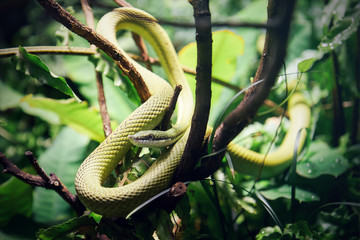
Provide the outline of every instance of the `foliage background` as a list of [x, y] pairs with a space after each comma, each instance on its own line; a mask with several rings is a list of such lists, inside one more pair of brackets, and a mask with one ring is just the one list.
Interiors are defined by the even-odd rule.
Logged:
[[[193, 183], [189, 186], [188, 194], [180, 203], [176, 211], [186, 229], [181, 235], [190, 238], [236, 239], [241, 238], [276, 239], [294, 236], [299, 239], [357, 239], [359, 235], [359, 112], [356, 105], [359, 98], [359, 55], [359, 4], [355, 1], [332, 1], [326, 3], [319, 1], [298, 1], [292, 26], [286, 61], [287, 81], [300, 79], [298, 63], [311, 58], [314, 63], [309, 72], [301, 75], [301, 84], [307, 86], [306, 93], [312, 105], [311, 137], [297, 169], [296, 182], [291, 181], [291, 170], [272, 179], [256, 182], [256, 191], [248, 193], [254, 183], [254, 179], [238, 174], [233, 178], [226, 164], [214, 177], [225, 182], [209, 181]], [[0, 150], [19, 167], [33, 173], [23, 153], [29, 150], [35, 153], [46, 173], [55, 172], [69, 189], [75, 193], [73, 180], [78, 166], [103, 138], [101, 123], [98, 108], [93, 59], [77, 56], [42, 55], [41, 59], [54, 74], [65, 78], [67, 83], [79, 98], [86, 101], [79, 103], [63, 93], [49, 86], [49, 76], [35, 78], [28, 75], [32, 65], [25, 65], [21, 57], [0, 59]], [[75, 217], [74, 211], [54, 192], [29, 186], [5, 174], [0, 174], [0, 239], [32, 239], [41, 228], [47, 228]], [[0, 48], [37, 45], [54, 45], [89, 46], [86, 41], [68, 31], [46, 14], [36, 1], [13, 1], [7, 0], [0, 3], [1, 31]], [[249, 28], [231, 28], [224, 26], [212, 30], [231, 30], [214, 33], [214, 76], [235, 86], [246, 87], [255, 73], [260, 56], [259, 49], [264, 30]], [[109, 111], [114, 127], [140, 104], [126, 81], [105, 65], [101, 70], [104, 75], [105, 92]], [[266, 22], [266, 0], [248, 1], [223, 0], [210, 2], [212, 22]], [[145, 10], [159, 19], [184, 22], [193, 22], [191, 6], [185, 1], [140, 1], [128, 1], [134, 6]], [[263, 152], [268, 149], [280, 119], [273, 118], [264, 124], [256, 123], [244, 131], [239, 139], [247, 138], [241, 144]], [[173, 27], [166, 25], [166, 29], [179, 53], [182, 64], [194, 68], [196, 59], [192, 43], [195, 38], [193, 29]], [[160, 227], [167, 229], [170, 219], [166, 214], [155, 221], [150, 213], [144, 214], [146, 221], [134, 217], [133, 221], [143, 227], [135, 229], [138, 235], [148, 237], [155, 228], [159, 236], [166, 239], [169, 233]], [[223, 107], [236, 92], [214, 83], [210, 123], [214, 122]], [[116, 5], [111, 1], [91, 1], [96, 20]], [[84, 22], [79, 0], [58, 1], [69, 9], [75, 17]], [[286, 97], [284, 93], [284, 74], [270, 97], [275, 102], [279, 103]], [[137, 51], [128, 33], [122, 33], [120, 44], [131, 53]], [[280, 143], [288, 122], [284, 120], [276, 143]], [[341, 97], [340, 113], [336, 111], [336, 89]], [[262, 137], [253, 138], [248, 136], [259, 131]], [[292, 186], [297, 186], [296, 196], [291, 195]], [[270, 115], [256, 118], [261, 123]], [[164, 75], [160, 68], [154, 68], [158, 74]], [[107, 234], [116, 236], [116, 231], [112, 230]], [[274, 213], [270, 215], [266, 208], [270, 208]], [[193, 77], [188, 75], [189, 81], [193, 83]], [[334, 66], [337, 59], [340, 66]]]

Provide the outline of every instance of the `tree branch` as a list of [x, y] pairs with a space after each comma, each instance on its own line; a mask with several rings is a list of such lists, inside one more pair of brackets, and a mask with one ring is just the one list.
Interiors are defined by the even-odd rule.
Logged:
[[189, 0], [190, 4], [193, 6], [196, 29], [197, 52], [198, 52], [196, 75], [196, 97], [194, 114], [192, 119], [190, 132], [181, 161], [175, 174], [176, 181], [186, 181], [192, 173], [201, 152], [198, 150], [202, 148], [203, 141], [207, 126], [208, 118], [210, 110], [211, 94], [212, 43], [211, 22], [211, 15], [209, 7], [209, 0]]
[[[132, 31], [132, 36], [134, 40], [136, 45], [140, 51], [141, 55], [143, 58], [145, 63], [148, 70], [152, 71], [151, 67], [152, 59], [153, 58], [149, 57], [147, 49], [144, 41], [142, 37], [139, 35], [133, 32]], [[123, 7], [133, 7], [131, 4], [124, 0], [114, 0], [114, 2]]]
[[143, 101], [147, 100], [151, 95], [146, 85], [141, 76], [138, 72], [126, 58], [113, 44], [90, 28], [81, 23], [67, 11], [61, 7], [58, 3], [53, 0], [38, 0], [41, 6], [57, 21], [73, 32], [87, 40], [90, 43], [95, 45], [103, 51], [113, 59], [120, 68], [125, 75], [129, 77], [137, 91], [140, 97]]
[[[94, 49], [82, 47], [57, 46], [26, 46], [28, 47], [24, 47], [27, 52], [34, 54], [51, 54], [74, 55], [87, 56], [95, 54], [96, 52]], [[14, 47], [12, 48], [8, 48], [0, 49], [0, 58], [10, 57], [15, 55], [19, 53], [19, 49], [18, 47]]]
[[[227, 146], [231, 140], [235, 138], [242, 129], [247, 126], [256, 113], [258, 109], [269, 95], [270, 91], [276, 80], [284, 60], [286, 53], [287, 39], [289, 34], [290, 24], [295, 3], [294, 1], [269, 0], [268, 9], [268, 22], [273, 20], [271, 19], [281, 19], [277, 28], [272, 28], [267, 30], [265, 44], [262, 57], [253, 82], [263, 80], [263, 82], [254, 86], [248, 90], [243, 100], [234, 111], [228, 115], [216, 130], [213, 143], [213, 152], [219, 151]], [[200, 179], [209, 176], [219, 168], [224, 152], [208, 159], [206, 159], [201, 167], [197, 169], [194, 175], [196, 179]]]
[[59, 195], [61, 197], [71, 206], [78, 216], [80, 216], [84, 213], [85, 209], [84, 205], [80, 201], [77, 197], [70, 192], [57, 176], [53, 172], [48, 176], [45, 172], [39, 165], [37, 159], [34, 157], [32, 152], [28, 151], [25, 154], [34, 168], [38, 176], [30, 174], [19, 169], [18, 167], [8, 160], [4, 154], [0, 152], [0, 164], [4, 167], [3, 173], [7, 173], [12, 175], [22, 181], [30, 185], [55, 190]]

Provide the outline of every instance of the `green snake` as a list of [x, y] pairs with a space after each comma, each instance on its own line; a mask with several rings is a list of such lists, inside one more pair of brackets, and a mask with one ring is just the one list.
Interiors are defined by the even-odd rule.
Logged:
[[[163, 79], [135, 62], [122, 51], [142, 76], [152, 96], [124, 120], [84, 161], [78, 170], [75, 180], [75, 187], [79, 198], [87, 208], [101, 215], [125, 217], [139, 205], [169, 186], [173, 174], [180, 161], [189, 133], [189, 127], [194, 109], [193, 96], [185, 77], [174, 48], [166, 32], [157, 24], [157, 20], [146, 12], [132, 8], [118, 8], [102, 17], [98, 24], [97, 32], [105, 37], [121, 50], [116, 38], [116, 32], [120, 29], [128, 29], [137, 33], [143, 37], [151, 44], [159, 58], [171, 85]], [[232, 158], [234, 168], [237, 172], [256, 176], [263, 165], [262, 177], [274, 176], [285, 170], [290, 165], [296, 146], [299, 152], [304, 144], [306, 136], [305, 131], [301, 132], [297, 147], [295, 144], [299, 131], [309, 126], [311, 114], [309, 105], [303, 95], [299, 92], [294, 92], [289, 100], [288, 107], [290, 126], [280, 147], [276, 150], [266, 155], [257, 153], [239, 146], [232, 142], [228, 146], [227, 150]], [[139, 179], [121, 187], [104, 187], [103, 184], [112, 171], [133, 145], [150, 147], [170, 146]], [[175, 85], [182, 85], [182, 90], [178, 98], [177, 109], [177, 121], [168, 131], [159, 131], [153, 130], [161, 121], [171, 101]], [[17, 50], [11, 49], [10, 50], [0, 51], [0, 55], [15, 54]], [[40, 52], [45, 50], [40, 48], [33, 49]], [[212, 131], [210, 126], [207, 131]], [[89, 51], [94, 52], [86, 49], [85, 54]]]

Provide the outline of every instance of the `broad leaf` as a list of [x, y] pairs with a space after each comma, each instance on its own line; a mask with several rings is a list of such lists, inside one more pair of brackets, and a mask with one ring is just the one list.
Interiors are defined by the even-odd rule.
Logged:
[[80, 100], [72, 90], [64, 78], [58, 76], [49, 70], [45, 63], [41, 59], [41, 58], [35, 55], [28, 53], [24, 48], [20, 46], [19, 49], [19, 55], [12, 57], [12, 62], [16, 65], [16, 69], [25, 73], [25, 74], [37, 79], [39, 81], [44, 84], [46, 84], [56, 89], [69, 96], [74, 98], [80, 102]]
[[133, 102], [140, 102], [140, 99], [136, 91], [136, 90], [131, 82], [128, 77], [124, 76], [119, 68], [111, 58], [104, 54], [105, 55], [96, 55], [92, 56], [88, 59], [95, 65], [96, 72], [97, 71], [101, 73], [105, 76], [112, 80], [113, 80], [115, 86], [116, 86], [123, 90]]
[[21, 94], [15, 91], [11, 88], [5, 83], [1, 81], [0, 82], [0, 110], [8, 110], [6, 109], [17, 107], [19, 103], [22, 96]]
[[[230, 82], [236, 71], [237, 65], [237, 57], [244, 54], [244, 40], [239, 36], [229, 31], [224, 30], [213, 33], [213, 49], [212, 62], [213, 66], [212, 71], [212, 76], [228, 83]], [[182, 64], [193, 69], [196, 69], [197, 60], [197, 53], [196, 44], [197, 43], [193, 42], [184, 47], [179, 53], [180, 60]], [[218, 103], [224, 88], [217, 84], [212, 84], [212, 94], [211, 105]], [[195, 76], [191, 75], [187, 75], [187, 78], [194, 92], [195, 86]]]
[[307, 178], [315, 178], [319, 176], [324, 174], [328, 174], [336, 177], [343, 173], [348, 167], [348, 161], [338, 150], [330, 148], [326, 143], [319, 141], [313, 141], [310, 146], [307, 153], [302, 160], [298, 163], [296, 171], [300, 175]]
[[71, 219], [65, 222], [51, 227], [46, 229], [41, 229], [38, 231], [36, 235], [37, 239], [43, 240], [64, 239], [74, 239], [74, 236], [71, 237], [67, 236], [71, 232], [73, 236], [77, 229], [84, 228], [84, 227], [89, 228], [94, 230], [96, 225], [96, 223], [93, 218], [92, 218], [88, 216], [82, 216], [80, 217]]
[[315, 59], [313, 58], [309, 58], [304, 60], [299, 63], [298, 64], [298, 71], [302, 73], [309, 71], [309, 70], [315, 61]]
[[38, 108], [56, 113], [59, 117], [62, 124], [65, 124], [73, 128], [81, 133], [86, 135], [90, 138], [96, 141], [100, 142], [104, 140], [104, 134], [102, 126], [102, 122], [101, 117], [98, 111], [92, 108], [88, 108], [87, 104], [86, 102], [78, 103], [74, 99], [60, 100], [56, 100], [48, 98], [36, 97], [31, 96], [33, 95], [29, 95], [24, 97], [22, 101], [27, 103], [34, 108]]
[[[94, 66], [87, 58], [79, 56], [64, 56], [64, 67], [69, 78], [78, 85], [79, 91], [89, 103], [90, 106], [94, 106], [98, 109], [98, 102], [95, 77], [95, 71], [91, 70]], [[135, 103], [130, 99], [126, 88], [124, 89], [120, 86], [115, 85], [115, 79], [120, 76], [114, 73], [114, 77], [110, 79], [107, 77], [103, 77], [104, 93], [107, 101], [106, 102], [108, 112], [111, 118], [119, 122], [123, 121], [127, 116], [137, 108], [140, 101]], [[113, 66], [118, 69], [117, 65]], [[91, 60], [94, 57], [90, 57]], [[111, 70], [115, 72], [117, 70]]]
[[[32, 193], [33, 187], [25, 183], [14, 177], [10, 177], [7, 181], [0, 185], [0, 226], [6, 225], [9, 220], [13, 217], [17, 215], [22, 215], [30, 217], [32, 212]], [[30, 171], [24, 170], [28, 172]]]
[[[225, 30], [213, 33], [213, 63], [212, 76], [228, 82], [234, 74], [236, 69], [236, 57], [244, 53], [244, 40], [232, 32]], [[193, 42], [184, 47], [179, 53], [180, 59], [182, 64], [193, 69], [196, 69], [197, 60], [197, 53], [196, 44], [197, 43]]]
[[[272, 200], [274, 200], [282, 197], [287, 199], [291, 199], [291, 186], [289, 185], [284, 184], [284, 185], [278, 187], [265, 190], [261, 190], [260, 193], [266, 198]], [[296, 194], [295, 198], [301, 202], [307, 202], [318, 201], [319, 197], [315, 194], [305, 190], [304, 189], [296, 188]]]

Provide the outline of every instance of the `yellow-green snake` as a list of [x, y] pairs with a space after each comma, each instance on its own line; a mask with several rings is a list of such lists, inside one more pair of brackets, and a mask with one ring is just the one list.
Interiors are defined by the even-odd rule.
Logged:
[[[173, 94], [172, 88], [162, 79], [133, 61], [132, 62], [142, 76], [153, 96], [137, 109], [104, 141], [89, 155], [80, 167], [77, 173], [75, 183], [77, 194], [86, 207], [99, 214], [110, 216], [125, 216], [142, 203], [168, 187], [174, 172], [181, 158], [188, 135], [190, 123], [193, 111], [193, 97], [172, 44], [164, 30], [158, 25], [156, 19], [143, 11], [132, 8], [118, 8], [102, 17], [97, 26], [97, 32], [121, 49], [116, 39], [116, 31], [120, 29], [128, 29], [137, 33], [146, 39], [154, 48], [167, 75], [172, 86], [178, 84], [183, 87], [178, 100], [178, 106], [177, 123], [169, 130], [165, 132], [159, 137], [160, 132], [144, 132], [144, 130], [153, 129], [161, 120]], [[233, 143], [228, 146], [228, 150], [232, 156], [235, 169], [241, 173], [256, 175], [264, 160], [263, 176], [271, 176], [283, 171], [290, 164], [293, 154], [297, 134], [300, 129], [308, 127], [310, 119], [310, 109], [302, 94], [295, 92], [289, 101], [289, 112], [291, 123], [285, 138], [279, 149], [266, 156], [240, 147]], [[139, 179], [125, 186], [109, 188], [102, 185], [111, 172], [128, 151], [132, 144], [129, 135], [133, 141], [138, 139], [139, 135], [159, 139], [167, 144], [176, 141]], [[303, 145], [306, 134], [302, 134], [299, 143], [299, 151]], [[139, 145], [143, 145], [141, 139]], [[144, 145], [149, 145], [145, 141]]]
[[[89, 209], [101, 215], [124, 217], [139, 205], [169, 186], [172, 176], [182, 156], [189, 133], [189, 127], [194, 108], [192, 93], [187, 82], [173, 46], [166, 32], [157, 24], [157, 20], [146, 12], [132, 8], [118, 8], [102, 17], [97, 26], [97, 32], [105, 37], [121, 50], [116, 38], [116, 32], [120, 29], [128, 29], [137, 33], [146, 39], [153, 47], [156, 52], [165, 71], [171, 86], [165, 80], [128, 58], [142, 76], [152, 96], [121, 123], [85, 160], [81, 165], [76, 175], [75, 182], [76, 191], [83, 204]], [[239, 146], [234, 143], [230, 143], [227, 149], [231, 156], [234, 168], [237, 172], [256, 176], [263, 164], [262, 177], [268, 177], [273, 176], [283, 171], [289, 166], [293, 157], [298, 132], [309, 126], [311, 114], [309, 105], [303, 95], [299, 92], [294, 92], [289, 100], [288, 105], [290, 125], [282, 144], [278, 149], [266, 155], [257, 153]], [[121, 187], [104, 187], [103, 183], [132, 146], [133, 143], [139, 146], [170, 146], [167, 150], [139, 179]], [[164, 132], [152, 130], [160, 123], [170, 103], [175, 85], [182, 85], [182, 90], [179, 96], [177, 106], [177, 121], [173, 127]], [[305, 131], [303, 131], [297, 145], [298, 152], [302, 149], [306, 136]], [[2, 51], [0, 55], [13, 54], [18, 50], [11, 49]], [[34, 48], [35, 51], [43, 52], [42, 47]], [[91, 50], [84, 49], [86, 54]], [[126, 57], [126, 52], [122, 51]], [[208, 131], [212, 128], [208, 127]]]
[[87, 157], [78, 170], [75, 181], [76, 190], [79, 197], [86, 207], [99, 214], [110, 216], [125, 216], [141, 203], [163, 190], [169, 185], [173, 173], [181, 158], [183, 149], [187, 139], [188, 129], [193, 111], [193, 97], [172, 44], [165, 31], [157, 24], [157, 20], [145, 12], [132, 8], [120, 8], [112, 11], [101, 18], [97, 27], [97, 32], [109, 40], [121, 50], [116, 38], [116, 30], [121, 29], [130, 29], [145, 38], [152, 46], [156, 52], [172, 86], [178, 84], [183, 87], [178, 98], [177, 111], [177, 122], [172, 128], [162, 133], [160, 131], [142, 132], [143, 136], [156, 136], [155, 145], [160, 146], [165, 140], [167, 145], [175, 141], [177, 142], [153, 164], [139, 179], [125, 186], [112, 188], [103, 187], [102, 184], [132, 145], [128, 136], [138, 135], [140, 131], [150, 130], [160, 123], [170, 103], [173, 93], [173, 89], [165, 80], [128, 58], [141, 75], [148, 87], [152, 96], [121, 123], [113, 133], [108, 137]]

